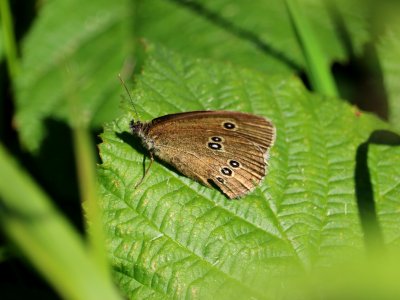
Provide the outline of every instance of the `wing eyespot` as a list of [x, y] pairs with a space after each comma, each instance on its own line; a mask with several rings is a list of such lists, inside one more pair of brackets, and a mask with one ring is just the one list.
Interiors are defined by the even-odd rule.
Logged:
[[209, 144], [208, 142], [208, 147], [213, 150], [220, 150], [222, 149], [222, 145], [218, 143], [210, 142]]
[[227, 176], [233, 176], [233, 171], [229, 168], [225, 166], [221, 168], [220, 171], [222, 175]]

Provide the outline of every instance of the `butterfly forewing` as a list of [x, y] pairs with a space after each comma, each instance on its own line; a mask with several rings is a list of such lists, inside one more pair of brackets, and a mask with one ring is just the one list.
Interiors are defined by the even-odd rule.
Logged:
[[271, 122], [262, 117], [244, 113], [221, 111], [198, 111], [164, 116], [156, 119], [149, 123], [147, 138], [153, 142], [153, 153], [162, 160], [170, 164], [183, 174], [208, 186], [216, 186], [220, 189], [230, 198], [238, 198], [249, 192], [260, 183], [266, 173], [268, 151], [275, 141], [275, 128]]

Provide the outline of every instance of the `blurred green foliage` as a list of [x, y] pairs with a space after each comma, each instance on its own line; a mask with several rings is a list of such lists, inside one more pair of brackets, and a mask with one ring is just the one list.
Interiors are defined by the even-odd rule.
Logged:
[[[31, 297], [54, 298], [56, 294], [35, 273], [41, 273], [61, 297], [75, 299], [98, 299], [98, 295], [115, 295], [101, 254], [103, 245], [107, 250], [113, 278], [122, 294], [130, 298], [306, 298], [393, 299], [399, 296], [396, 279], [399, 275], [400, 169], [399, 140], [400, 92], [400, 9], [398, 1], [330, 0], [245, 1], [217, 0], [157, 0], [79, 1], [75, 0], [11, 2], [0, 0], [1, 20], [0, 29], [1, 143], [6, 149], [0, 154], [0, 212], [4, 238], [1, 245], [0, 290], [3, 299]], [[159, 163], [153, 164], [150, 175], [138, 189], [132, 188], [143, 172], [143, 150], [128, 132], [128, 122], [134, 115], [130, 101], [120, 101], [120, 95], [127, 99], [118, 80], [119, 73], [125, 78], [142, 119], [147, 120], [169, 113], [201, 109], [222, 109], [253, 112], [271, 118], [277, 127], [278, 138], [271, 154], [269, 175], [254, 193], [238, 201], [229, 201], [218, 192], [201, 186]], [[90, 183], [95, 170], [93, 160], [84, 157], [99, 144], [98, 171], [105, 240], [101, 236], [102, 226], [97, 223], [95, 183]], [[63, 276], [50, 276], [67, 261], [75, 262], [83, 277], [73, 278], [74, 268], [66, 268]], [[329, 97], [317, 80], [333, 83], [340, 97]], [[30, 210], [41, 203], [51, 208], [48, 220]], [[90, 129], [92, 140], [79, 132], [79, 124]], [[78, 286], [71, 283], [80, 278], [86, 293]], [[48, 225], [49, 220], [58, 220], [57, 226]], [[99, 272], [99, 277], [87, 275], [91, 272]]]

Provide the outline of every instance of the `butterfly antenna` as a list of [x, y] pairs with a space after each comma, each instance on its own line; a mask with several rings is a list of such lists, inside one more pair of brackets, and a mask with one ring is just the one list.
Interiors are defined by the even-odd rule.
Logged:
[[127, 87], [127, 86], [122, 78], [120, 74], [118, 74], [118, 77], [121, 83], [124, 87], [128, 95], [130, 100], [135, 113], [137, 119], [135, 120], [139, 120], [139, 115], [136, 109], [136, 107], [134, 103], [133, 99]]

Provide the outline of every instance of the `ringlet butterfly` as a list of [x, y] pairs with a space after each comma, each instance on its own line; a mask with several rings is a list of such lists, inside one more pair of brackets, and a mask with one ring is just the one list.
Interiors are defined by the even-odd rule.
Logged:
[[[276, 135], [276, 129], [272, 122], [264, 117], [247, 113], [218, 110], [216, 111], [196, 111], [171, 114], [156, 118], [149, 122], [131, 121], [130, 125], [131, 133], [140, 139], [142, 144], [149, 152], [151, 161], [142, 178], [136, 185], [137, 186], [142, 182], [150, 168], [155, 156], [172, 166], [182, 174], [199, 182], [208, 187], [216, 187], [231, 199], [239, 198], [253, 190], [261, 181], [265, 177], [268, 164], [269, 152], [274, 143]], [[128, 94], [136, 114], [138, 116], [136, 109], [129, 91], [120, 75], [118, 76]]]
[[156, 118], [149, 122], [131, 121], [130, 125], [131, 133], [140, 139], [143, 145], [150, 153], [151, 162], [142, 179], [147, 173], [155, 156], [173, 167], [184, 175], [197, 181], [209, 187], [216, 187], [231, 199], [238, 198], [248, 193], [260, 183], [266, 173], [268, 153], [274, 142], [276, 133], [275, 127], [270, 121], [263, 117], [247, 113], [219, 110], [221, 111], [196, 111], [172, 114]]

